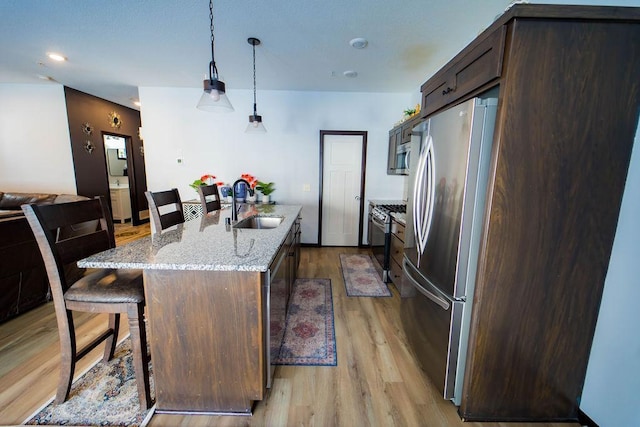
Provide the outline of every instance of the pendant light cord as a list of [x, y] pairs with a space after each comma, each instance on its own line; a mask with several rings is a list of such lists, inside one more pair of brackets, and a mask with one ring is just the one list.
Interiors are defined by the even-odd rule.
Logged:
[[217, 69], [216, 67], [214, 57], [214, 35], [213, 12], [213, 0], [210, 0], [209, 2], [210, 16], [209, 14], [210, 20], [211, 46], [211, 52], [210, 73], [210, 81], [214, 81], [214, 75], [217, 81], [218, 75]]
[[253, 87], [254, 107], [254, 117], [257, 116], [257, 112], [256, 93], [256, 80], [255, 51], [255, 47], [256, 43], [254, 42], [252, 43], [253, 49]]

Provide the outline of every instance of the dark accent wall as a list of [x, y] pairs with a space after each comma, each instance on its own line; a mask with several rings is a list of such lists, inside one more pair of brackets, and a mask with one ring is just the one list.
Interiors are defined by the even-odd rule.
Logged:
[[[103, 137], [105, 133], [118, 135], [127, 138], [127, 152], [128, 174], [131, 198], [132, 220], [133, 225], [140, 224], [139, 211], [149, 208], [144, 193], [147, 189], [143, 150], [143, 143], [139, 137], [138, 130], [141, 125], [140, 113], [136, 110], [78, 91], [65, 86], [65, 94], [77, 191], [79, 195], [90, 197], [100, 195], [110, 202], [109, 184]], [[113, 111], [118, 114], [120, 123], [120, 127], [113, 127], [110, 115]], [[92, 127], [92, 131], [89, 135], [84, 129], [84, 123], [89, 123]], [[86, 147], [89, 140], [94, 149], [90, 152]]]

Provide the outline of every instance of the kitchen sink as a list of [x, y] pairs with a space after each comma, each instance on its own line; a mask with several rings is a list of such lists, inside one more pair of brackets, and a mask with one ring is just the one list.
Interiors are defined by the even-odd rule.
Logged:
[[276, 216], [267, 216], [255, 215], [243, 219], [234, 225], [234, 228], [257, 229], [270, 229], [278, 227], [284, 219], [284, 217]]

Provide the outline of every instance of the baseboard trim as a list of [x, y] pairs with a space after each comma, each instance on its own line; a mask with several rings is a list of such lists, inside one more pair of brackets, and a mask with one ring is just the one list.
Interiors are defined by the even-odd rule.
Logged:
[[321, 247], [316, 243], [301, 243], [301, 247], [316, 247], [314, 248]]

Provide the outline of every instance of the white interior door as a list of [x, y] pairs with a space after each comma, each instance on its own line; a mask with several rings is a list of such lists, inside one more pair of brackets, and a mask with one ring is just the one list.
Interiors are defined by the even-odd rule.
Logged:
[[323, 138], [322, 222], [321, 227], [321, 244], [327, 246], [358, 246], [361, 212], [361, 187], [363, 140], [363, 135], [335, 135], [325, 134]]

